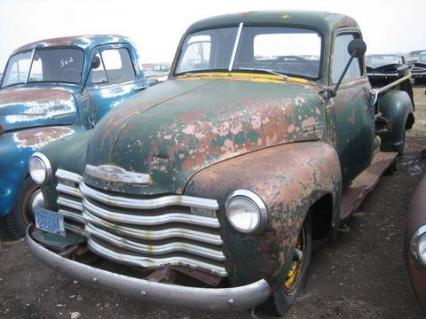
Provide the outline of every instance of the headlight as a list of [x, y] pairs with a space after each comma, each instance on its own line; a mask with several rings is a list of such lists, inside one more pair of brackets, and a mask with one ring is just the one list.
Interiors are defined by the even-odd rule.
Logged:
[[29, 172], [31, 177], [36, 184], [40, 185], [46, 182], [50, 177], [52, 172], [50, 163], [46, 156], [44, 154], [36, 152], [32, 156], [29, 161]]
[[416, 258], [418, 260], [424, 265], [426, 266], [426, 225], [423, 225], [416, 231], [412, 237], [410, 245], [411, 251], [411, 252]]
[[230, 194], [225, 205], [227, 219], [236, 230], [245, 233], [260, 232], [266, 226], [268, 219], [267, 209], [262, 199], [256, 194], [247, 190], [236, 190]]

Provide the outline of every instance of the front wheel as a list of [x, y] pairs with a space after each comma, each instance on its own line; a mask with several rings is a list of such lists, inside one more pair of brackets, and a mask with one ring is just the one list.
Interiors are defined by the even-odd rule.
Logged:
[[34, 221], [34, 215], [33, 211], [35, 207], [44, 205], [44, 198], [39, 186], [34, 183], [30, 178], [25, 178], [23, 181], [20, 193], [18, 197], [14, 208], [6, 217], [8, 229], [11, 235], [14, 239], [18, 239], [22, 238], [25, 234], [27, 226]]
[[295, 302], [297, 297], [306, 285], [308, 269], [311, 261], [312, 251], [312, 223], [310, 214], [308, 214], [305, 219], [303, 226], [299, 233], [298, 239], [295, 247], [291, 266], [281, 287], [263, 304], [258, 307], [258, 310], [266, 314], [279, 317], [284, 315]]

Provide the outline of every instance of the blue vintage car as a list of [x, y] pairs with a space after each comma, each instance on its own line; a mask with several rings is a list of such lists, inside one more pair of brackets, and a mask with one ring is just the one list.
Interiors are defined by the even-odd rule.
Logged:
[[0, 83], [0, 217], [5, 216], [11, 235], [16, 238], [23, 236], [27, 225], [32, 220], [32, 208], [38, 205], [43, 205], [43, 196], [38, 187], [31, 180], [28, 174], [27, 163], [30, 156], [42, 146], [82, 131], [93, 128], [103, 115], [130, 96], [148, 87], [143, 72], [139, 67], [137, 51], [129, 39], [115, 35], [89, 35], [50, 39], [28, 44], [14, 51], [8, 61]]

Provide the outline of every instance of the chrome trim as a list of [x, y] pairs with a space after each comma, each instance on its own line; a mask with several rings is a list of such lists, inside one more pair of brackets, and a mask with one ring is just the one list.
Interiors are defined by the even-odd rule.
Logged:
[[161, 225], [174, 222], [204, 226], [214, 228], [219, 228], [220, 226], [218, 219], [204, 216], [192, 215], [189, 213], [181, 213], [177, 212], [173, 213], [165, 213], [161, 215], [150, 216], [132, 215], [134, 214], [117, 213], [110, 210], [99, 207], [91, 203], [85, 198], [83, 200], [83, 205], [84, 209], [97, 216], [110, 221], [129, 224], [150, 226], [157, 225]]
[[85, 218], [83, 218], [83, 216], [63, 209], [59, 209], [57, 213], [69, 219], [76, 221], [80, 223], [85, 224], [86, 222]]
[[58, 192], [73, 196], [75, 197], [82, 198], [82, 195], [78, 188], [73, 187], [60, 183], [58, 183], [56, 187], [56, 189]]
[[161, 240], [173, 238], [183, 238], [214, 245], [222, 245], [223, 241], [219, 235], [212, 234], [195, 230], [176, 227], [160, 230], [150, 231], [114, 224], [90, 214], [88, 211], [83, 211], [83, 218], [85, 222], [97, 225], [111, 230], [120, 235], [132, 237], [137, 239], [148, 240]]
[[379, 93], [377, 90], [378, 89], [371, 89], [369, 93], [370, 93], [370, 102], [373, 107], [377, 102]]
[[87, 238], [89, 236], [85, 230], [81, 228], [74, 225], [72, 225], [68, 223], [64, 222], [65, 229], [69, 230], [70, 231], [80, 235]]
[[83, 208], [82, 203], [77, 201], [60, 196], [57, 199], [57, 204], [62, 206], [66, 206], [67, 207], [72, 208], [81, 212], [83, 211]]
[[49, 159], [43, 153], [39, 152], [38, 152], [33, 153], [33, 154], [28, 162], [28, 170], [31, 176], [30, 166], [29, 164], [32, 158], [35, 157], [36, 157], [41, 160], [45, 167], [46, 171], [46, 176], [45, 180], [41, 183], [39, 184], [34, 181], [34, 179], [32, 179], [36, 184], [41, 185], [45, 184], [51, 177], [52, 175], [52, 168]]
[[150, 199], [134, 199], [125, 197], [109, 195], [91, 188], [84, 183], [80, 183], [80, 189], [81, 193], [86, 196], [111, 206], [135, 209], [156, 209], [174, 205], [179, 206], [186, 206], [209, 209], [214, 210], [218, 210], [219, 206], [216, 200], [195, 197], [183, 195], [171, 195]]
[[410, 250], [412, 254], [415, 258], [417, 260], [425, 266], [426, 266], [426, 259], [424, 262], [422, 259], [419, 255], [418, 245], [421, 238], [425, 235], [426, 235], [426, 224], [421, 226], [420, 226], [416, 232], [415, 232], [411, 238], [410, 243]]
[[87, 247], [93, 252], [102, 256], [107, 259], [114, 261], [120, 260], [122, 262], [129, 265], [146, 268], [161, 268], [169, 265], [174, 266], [187, 266], [191, 268], [202, 268], [218, 275], [225, 278], [227, 275], [226, 269], [223, 267], [200, 261], [195, 259], [184, 257], [174, 256], [176, 257], [157, 258], [145, 257], [134, 255], [119, 253], [111, 249], [109, 249], [97, 243], [90, 237], [87, 240]]
[[45, 203], [44, 196], [40, 188], [37, 188], [35, 192], [32, 195], [30, 201], [31, 213], [34, 214], [34, 211], [36, 207], [44, 207]]
[[[175, 252], [185, 252], [218, 261], [225, 261], [225, 256], [221, 251], [183, 242], [175, 242], [164, 244], [153, 244], [148, 245], [136, 242], [113, 234], [96, 227], [90, 224], [85, 224], [85, 231], [91, 235], [101, 239], [117, 247], [138, 253], [147, 254], [151, 254], [155, 256], [167, 254]], [[147, 260], [151, 258], [144, 256]]]
[[[79, 175], [59, 169], [55, 174], [58, 179], [56, 189], [58, 193], [57, 203], [61, 209], [57, 212], [66, 218], [66, 229], [86, 237], [90, 249], [89, 241], [100, 256], [106, 250], [114, 252], [105, 257], [120, 263], [141, 266], [160, 267], [169, 261], [177, 265], [187, 265], [194, 268], [202, 268], [213, 273], [220, 273], [222, 277], [227, 275], [223, 262], [226, 258], [222, 250], [223, 241], [217, 231], [220, 226], [216, 211], [218, 207], [217, 200], [201, 199], [189, 196], [177, 195], [144, 200], [112, 195], [97, 190], [85, 184], [83, 178]], [[169, 205], [184, 205], [192, 211], [184, 211], [177, 208], [171, 211]], [[197, 210], [204, 210], [208, 208], [211, 212], [211, 216], [198, 215]], [[169, 229], [169, 223], [178, 223], [194, 226], [190, 227], [171, 225]], [[155, 208], [165, 207], [164, 213], [155, 212]], [[209, 227], [211, 231], [194, 228], [196, 227]], [[140, 207], [147, 207], [146, 211], [142, 213]], [[187, 254], [183, 256], [176, 256], [179, 252]], [[124, 207], [134, 210], [128, 213]], [[75, 225], [69, 221], [77, 222], [82, 225]], [[166, 226], [157, 230], [155, 226]], [[168, 238], [167, 242], [157, 242]], [[147, 241], [140, 243], [138, 239]], [[123, 201], [129, 205], [122, 205]], [[95, 242], [97, 238], [102, 241]], [[187, 242], [183, 239], [192, 240]], [[148, 229], [143, 227], [150, 226]]]
[[82, 182], [83, 178], [82, 176], [71, 172], [60, 169], [57, 169], [55, 175], [58, 178], [72, 181], [73, 182], [78, 183]]
[[231, 58], [228, 69], [229, 72], [232, 71], [238, 47], [240, 40], [242, 30], [243, 26], [243, 22], [242, 21], [239, 25], [236, 36], [234, 44], [232, 53]]
[[85, 168], [85, 175], [86, 175], [111, 183], [120, 183], [136, 185], [148, 185], [152, 183], [151, 175], [147, 174], [139, 173], [127, 171], [120, 167], [112, 165], [103, 165], [95, 166], [87, 164]]
[[30, 232], [32, 228], [28, 228], [26, 236], [26, 242], [31, 252], [43, 262], [57, 271], [85, 283], [89, 283], [98, 287], [98, 285], [112, 289], [121, 294], [137, 298], [142, 301], [160, 303], [190, 308], [213, 311], [233, 311], [249, 309], [266, 301], [271, 293], [271, 289], [268, 283], [263, 279], [253, 283], [243, 286], [228, 288], [203, 288], [174, 285], [150, 281], [146, 280], [114, 273], [77, 262], [63, 257], [48, 250], [31, 238]]
[[[244, 233], [248, 233], [259, 232], [263, 230], [268, 222], [268, 214], [266, 206], [263, 201], [258, 195], [251, 191], [243, 189], [239, 189], [232, 192], [228, 197], [226, 201], [225, 206], [226, 216], [231, 225], [237, 230]], [[228, 208], [231, 201], [236, 197], [243, 197], [247, 198], [255, 204], [259, 209], [260, 214], [259, 223], [254, 230], [247, 230], [241, 229], [235, 226], [232, 222], [229, 217], [229, 212]]]

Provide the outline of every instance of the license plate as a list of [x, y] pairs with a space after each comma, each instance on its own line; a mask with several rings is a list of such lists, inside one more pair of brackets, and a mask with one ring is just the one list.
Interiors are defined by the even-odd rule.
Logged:
[[57, 213], [37, 206], [34, 210], [35, 216], [35, 223], [37, 228], [43, 231], [58, 235], [65, 237], [66, 235], [63, 216]]

